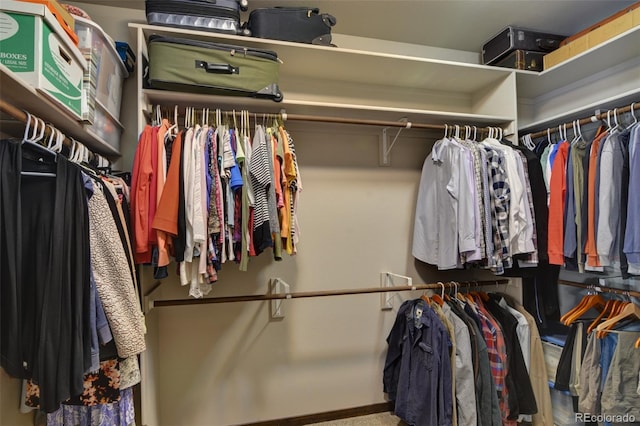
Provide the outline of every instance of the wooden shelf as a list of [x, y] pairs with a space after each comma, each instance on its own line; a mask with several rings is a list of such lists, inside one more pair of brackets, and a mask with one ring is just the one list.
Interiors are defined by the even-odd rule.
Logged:
[[27, 111], [32, 114], [53, 125], [65, 134], [83, 143], [92, 151], [111, 159], [121, 156], [119, 150], [98, 137], [87, 131], [79, 121], [56, 104], [30, 86], [4, 65], [0, 64], [0, 97], [17, 108]]

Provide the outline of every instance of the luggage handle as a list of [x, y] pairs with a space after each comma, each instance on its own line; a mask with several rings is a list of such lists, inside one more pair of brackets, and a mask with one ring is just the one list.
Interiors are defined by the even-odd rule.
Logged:
[[536, 43], [539, 48], [545, 51], [552, 51], [558, 48], [560, 44], [560, 40], [554, 40], [546, 38], [538, 38], [537, 40], [536, 38]]
[[230, 64], [225, 64], [209, 63], [205, 61], [195, 60], [195, 67], [203, 69], [208, 73], [225, 74], [239, 74], [239, 67], [234, 67]]

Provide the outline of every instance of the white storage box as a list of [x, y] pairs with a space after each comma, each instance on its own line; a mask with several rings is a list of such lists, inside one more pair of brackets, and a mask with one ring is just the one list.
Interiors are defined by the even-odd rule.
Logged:
[[86, 62], [80, 50], [70, 42], [62, 27], [45, 5], [7, 0], [3, 0], [0, 6], [0, 62], [27, 83], [59, 105], [76, 119], [81, 120], [81, 104], [83, 84], [83, 77], [86, 67]]
[[102, 140], [114, 148], [119, 152], [120, 148], [120, 141], [123, 130], [122, 124], [109, 113], [100, 101], [96, 101], [95, 116], [94, 120], [92, 124], [85, 124], [84, 127], [87, 132]]
[[[79, 38], [79, 47], [89, 59], [95, 63], [95, 70], [88, 69], [89, 74], [86, 79], [95, 86], [96, 100], [100, 102], [113, 117], [119, 120], [122, 94], [122, 88], [124, 80], [129, 75], [123, 64], [112, 40], [96, 23], [81, 17], [75, 17], [75, 31]], [[87, 100], [84, 104], [90, 107], [92, 100]]]

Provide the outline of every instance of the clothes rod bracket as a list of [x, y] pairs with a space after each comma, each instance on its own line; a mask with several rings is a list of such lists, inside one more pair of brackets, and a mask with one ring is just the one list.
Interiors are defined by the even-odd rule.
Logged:
[[406, 117], [399, 120], [400, 123], [405, 123], [405, 127], [400, 127], [397, 132], [391, 143], [389, 143], [389, 138], [388, 133], [389, 127], [384, 127], [382, 131], [382, 136], [380, 140], [379, 157], [379, 166], [390, 166], [391, 164], [390, 154], [392, 149], [398, 138], [403, 129], [407, 128], [408, 130], [412, 125]]
[[[271, 278], [269, 284], [269, 295], [280, 295], [284, 294], [286, 299], [291, 299], [292, 297], [290, 293], [290, 285], [285, 282], [279, 278]], [[282, 319], [285, 317], [284, 312], [284, 299], [271, 299], [270, 304], [270, 317], [272, 320], [277, 319]]]
[[[380, 279], [381, 287], [385, 288], [389, 287], [393, 287], [397, 286], [395, 279], [403, 280], [402, 285], [407, 286], [412, 286], [414, 291], [416, 289], [412, 282], [412, 278], [410, 277], [388, 272], [381, 272]], [[384, 293], [381, 293], [381, 310], [393, 310], [393, 298], [397, 295], [392, 292], [388, 292]]]

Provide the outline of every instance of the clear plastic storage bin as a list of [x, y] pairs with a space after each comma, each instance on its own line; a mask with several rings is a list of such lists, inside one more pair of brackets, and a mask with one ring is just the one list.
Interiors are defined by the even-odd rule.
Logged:
[[[90, 49], [90, 57], [95, 63], [95, 69], [89, 69], [86, 78], [95, 88], [96, 98], [116, 120], [119, 119], [121, 103], [123, 82], [128, 73], [115, 47], [113, 40], [95, 23], [81, 17], [75, 17], [75, 30], [79, 38], [79, 47], [87, 57]], [[84, 104], [91, 105], [91, 101], [89, 100]]]
[[95, 117], [93, 123], [84, 125], [85, 130], [94, 136], [101, 139], [108, 144], [113, 147], [118, 151], [120, 150], [120, 142], [123, 131], [123, 127], [121, 123], [112, 116], [105, 108], [100, 101], [96, 101], [95, 110]]

